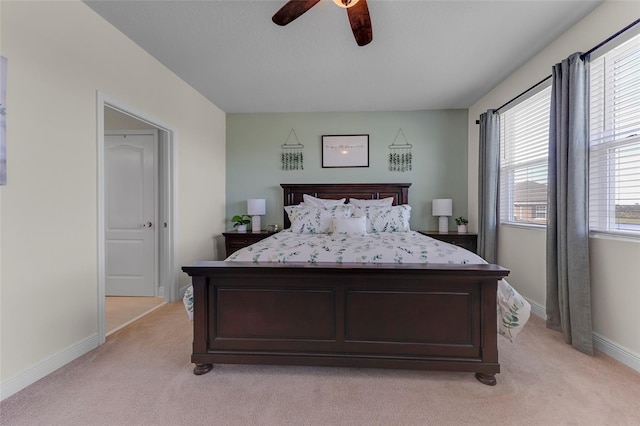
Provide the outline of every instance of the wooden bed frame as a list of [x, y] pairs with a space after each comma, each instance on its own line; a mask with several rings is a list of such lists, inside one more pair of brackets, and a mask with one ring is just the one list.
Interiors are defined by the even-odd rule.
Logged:
[[[495, 374], [501, 370], [498, 362], [496, 298], [497, 281], [508, 275], [509, 271], [497, 265], [330, 264], [260, 264], [244, 262], [216, 262], [202, 261], [181, 269], [192, 277], [194, 293], [194, 337], [191, 361], [195, 363], [194, 374], [200, 375], [210, 371], [214, 363], [265, 364], [422, 369], [474, 372], [477, 379], [487, 385], [496, 385]], [[378, 199], [393, 196], [396, 204], [408, 203], [408, 184], [284, 184], [284, 206], [300, 203], [303, 194], [335, 199], [346, 197]]]

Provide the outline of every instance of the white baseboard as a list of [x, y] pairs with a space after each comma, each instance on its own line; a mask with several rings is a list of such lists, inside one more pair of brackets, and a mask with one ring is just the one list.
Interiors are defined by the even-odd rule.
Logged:
[[[598, 333], [593, 332], [593, 345], [595, 349], [611, 357], [637, 371], [640, 372], [640, 355], [621, 345], [612, 341]], [[546, 307], [545, 307], [525, 298], [531, 305], [531, 313], [546, 320]]]
[[611, 357], [639, 372], [640, 372], [640, 354], [637, 354], [625, 347], [614, 342], [599, 334], [594, 332], [593, 335], [593, 343], [595, 349], [606, 354]]
[[32, 384], [65, 365], [88, 352], [98, 347], [98, 334], [94, 334], [52, 356], [21, 373], [11, 378], [0, 383], [0, 400], [3, 400]]
[[524, 298], [530, 303], [531, 307], [531, 313], [541, 318], [546, 320], [546, 307], [543, 306], [527, 298]]

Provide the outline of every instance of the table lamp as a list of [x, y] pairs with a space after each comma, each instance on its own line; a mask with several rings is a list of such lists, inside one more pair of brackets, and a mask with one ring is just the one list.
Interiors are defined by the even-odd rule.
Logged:
[[261, 220], [260, 216], [266, 214], [266, 204], [265, 199], [248, 199], [247, 202], [247, 214], [252, 217], [252, 232], [260, 232], [261, 228]]
[[439, 233], [448, 233], [448, 217], [452, 215], [452, 199], [434, 199], [432, 202], [432, 216], [439, 216]]

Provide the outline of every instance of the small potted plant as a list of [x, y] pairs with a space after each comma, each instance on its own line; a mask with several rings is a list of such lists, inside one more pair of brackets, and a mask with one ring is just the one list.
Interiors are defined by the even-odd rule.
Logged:
[[454, 219], [458, 227], [458, 233], [465, 233], [467, 232], [467, 228], [468, 220], [462, 216], [460, 216]]
[[238, 232], [246, 232], [247, 230], [247, 226], [251, 221], [251, 216], [247, 215], [234, 215], [231, 220], [233, 223], [233, 227], [237, 229]]

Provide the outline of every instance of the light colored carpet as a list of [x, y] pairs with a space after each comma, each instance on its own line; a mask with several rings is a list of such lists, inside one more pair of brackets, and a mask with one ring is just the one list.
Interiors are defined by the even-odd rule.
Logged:
[[108, 335], [120, 329], [143, 316], [147, 313], [158, 307], [164, 303], [164, 299], [155, 297], [136, 297], [114, 296], [109, 296], [105, 298], [105, 326], [106, 334]]
[[0, 424], [6, 425], [350, 425], [640, 425], [640, 374], [604, 355], [588, 357], [564, 344], [560, 334], [546, 329], [541, 319], [533, 317], [514, 344], [499, 338], [501, 370], [496, 387], [483, 386], [469, 373], [342, 368], [218, 365], [207, 375], [193, 376], [190, 360], [192, 334], [182, 302], [166, 305], [111, 336], [105, 344], [2, 402], [0, 406]]

